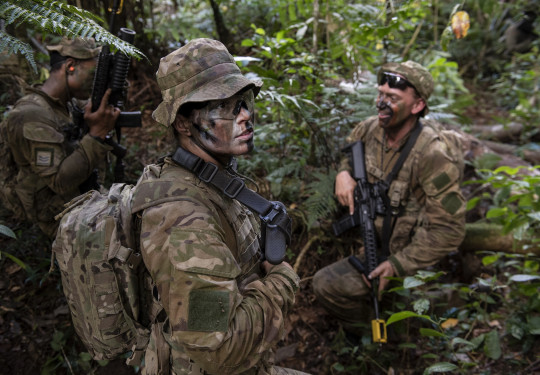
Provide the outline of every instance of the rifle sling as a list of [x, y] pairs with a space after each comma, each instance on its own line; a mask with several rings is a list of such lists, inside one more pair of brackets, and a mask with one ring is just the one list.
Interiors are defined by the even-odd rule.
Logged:
[[[197, 175], [201, 180], [210, 184], [216, 187], [224, 193], [227, 197], [237, 200], [244, 205], [261, 216], [263, 220], [272, 210], [276, 204], [264, 198], [254, 191], [248, 188], [240, 177], [233, 177], [223, 170], [219, 169], [214, 163], [207, 162], [179, 146], [172, 157], [173, 161]], [[286, 234], [288, 230], [282, 220], [278, 220], [275, 224]]]
[[[420, 121], [418, 121], [417, 125], [410, 135], [400, 155], [391, 171], [385, 179], [385, 183], [387, 187], [390, 187], [391, 183], [398, 174], [409, 154], [416, 142], [416, 141], [422, 130], [422, 125]], [[383, 220], [382, 237], [382, 254], [385, 259], [390, 255], [389, 245], [392, 229], [392, 217], [394, 216], [390, 207], [388, 196], [386, 194], [382, 195], [385, 202], [386, 210], [386, 214]]]

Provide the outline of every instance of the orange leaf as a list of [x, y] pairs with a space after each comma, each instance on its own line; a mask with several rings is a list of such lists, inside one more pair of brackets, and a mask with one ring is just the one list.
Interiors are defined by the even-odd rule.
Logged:
[[452, 30], [458, 40], [466, 36], [470, 25], [470, 21], [468, 13], [464, 11], [460, 11], [455, 13], [452, 17]]
[[458, 324], [458, 320], [454, 318], [450, 318], [441, 324], [441, 327], [444, 329], [448, 329], [454, 327]]

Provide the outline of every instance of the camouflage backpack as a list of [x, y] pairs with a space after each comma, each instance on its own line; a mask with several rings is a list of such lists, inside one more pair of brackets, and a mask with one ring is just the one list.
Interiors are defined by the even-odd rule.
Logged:
[[[124, 353], [132, 352], [126, 363], [132, 365], [139, 365], [149, 341], [150, 327], [164, 309], [152, 295], [153, 283], [143, 263], [139, 247], [140, 229], [140, 211], [165, 202], [182, 199], [182, 190], [176, 189], [169, 193], [170, 180], [153, 181], [153, 186], [141, 193], [136, 186], [120, 183], [113, 184], [107, 195], [94, 190], [74, 198], [56, 218], [60, 223], [52, 248], [61, 272], [63, 289], [72, 317], [73, 324], [76, 332], [94, 359], [113, 359]], [[196, 174], [200, 179], [220, 189], [228, 198], [237, 200], [259, 215], [263, 229], [262, 240], [266, 259], [273, 264], [280, 264], [285, 255], [286, 245], [290, 243], [291, 220], [281, 202], [271, 202], [246, 187], [240, 178], [230, 176], [212, 163], [208, 163], [179, 147], [172, 157], [173, 161]], [[136, 190], [139, 195], [134, 199]]]
[[72, 317], [73, 324], [76, 332], [94, 359], [112, 359], [120, 355], [132, 351], [132, 356], [126, 360], [128, 364], [135, 365], [139, 364], [149, 339], [149, 322], [145, 324], [141, 323], [149, 307], [140, 299], [144, 286], [141, 282], [145, 267], [140, 265], [141, 257], [135, 240], [137, 231], [137, 220], [132, 220], [131, 203], [134, 186], [117, 182], [112, 187], [107, 195], [93, 190], [72, 200], [56, 218], [61, 220], [55, 241], [52, 246], [61, 274], [63, 289]]

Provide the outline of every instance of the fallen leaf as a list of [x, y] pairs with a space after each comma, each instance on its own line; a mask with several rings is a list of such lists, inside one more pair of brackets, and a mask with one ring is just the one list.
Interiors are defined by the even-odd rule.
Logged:
[[459, 322], [458, 319], [452, 318], [450, 318], [441, 324], [441, 326], [443, 329], [447, 329], [455, 327]]

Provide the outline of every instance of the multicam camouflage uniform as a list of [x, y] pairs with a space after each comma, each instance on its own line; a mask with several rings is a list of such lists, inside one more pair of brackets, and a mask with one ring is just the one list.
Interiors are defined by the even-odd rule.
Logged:
[[[160, 369], [168, 368], [169, 363], [158, 363], [163, 351], [170, 351], [171, 374], [189, 374], [193, 366], [199, 366], [211, 374], [223, 373], [272, 374], [272, 347], [283, 337], [285, 316], [293, 303], [299, 280], [294, 271], [283, 265], [275, 266], [264, 279], [260, 272], [260, 230], [257, 217], [238, 202], [226, 197], [213, 187], [203, 182], [190, 172], [166, 158], [163, 165], [148, 166], [137, 186], [134, 199], [134, 212], [143, 208], [146, 202], [137, 198], [152, 196], [161, 199], [181, 192], [181, 199], [143, 210], [141, 231], [141, 246], [144, 262], [157, 286], [161, 302], [169, 318], [162, 332], [155, 332], [155, 325], [146, 359], [146, 373], [168, 373]], [[161, 334], [169, 345], [159, 348]], [[161, 192], [154, 189], [156, 180], [161, 185]], [[163, 181], [171, 182], [169, 188], [165, 190]]]
[[[273, 366], [273, 347], [283, 337], [285, 316], [294, 302], [294, 295], [298, 288], [299, 278], [291, 268], [282, 264], [274, 266], [267, 275], [261, 275], [261, 257], [259, 218], [237, 201], [231, 199], [167, 157], [163, 163], [146, 167], [135, 191], [133, 210], [141, 217], [141, 253], [156, 288], [167, 318], [153, 325], [149, 345], [145, 355], [143, 374], [303, 374], [297, 371]], [[233, 58], [220, 42], [208, 39], [196, 39], [162, 59], [157, 75], [158, 83], [162, 89], [163, 101], [152, 116], [167, 127], [173, 123], [181, 105], [188, 102], [202, 102], [230, 97], [245, 88], [251, 88], [257, 94], [261, 84], [243, 77]], [[151, 202], [166, 201], [156, 206]]]
[[[66, 104], [45, 94], [38, 86], [27, 88], [26, 95], [18, 101], [6, 120], [2, 123], [1, 136], [8, 144], [19, 172], [16, 178], [15, 192], [22, 205], [27, 219], [38, 224], [45, 234], [53, 238], [58, 224], [53, 217], [62, 210], [63, 204], [81, 193], [78, 186], [85, 181], [97, 167], [104, 167], [107, 154], [111, 147], [100, 142], [87, 134], [81, 139], [73, 136], [74, 128]], [[96, 56], [99, 50], [83, 44], [79, 45], [74, 43], [68, 46], [62, 45], [49, 48], [76, 58], [84, 59]]]
[[[422, 119], [423, 129], [399, 173], [391, 184], [388, 194], [392, 208], [401, 212], [396, 218], [389, 244], [390, 255], [389, 259], [397, 275], [408, 275], [435, 264], [448, 253], [457, 250], [465, 234], [465, 201], [460, 190], [463, 162], [460, 148], [443, 138], [443, 127], [434, 121]], [[346, 258], [319, 270], [313, 280], [314, 291], [319, 301], [331, 312], [343, 321], [346, 328], [355, 331], [354, 324], [366, 317], [371, 305], [365, 298], [369, 290], [357, 270], [350, 265]], [[373, 183], [384, 180], [395, 164], [408, 138], [402, 139], [397, 151], [387, 147], [384, 138], [384, 130], [378, 126], [378, 118], [374, 116], [364, 121], [354, 128], [347, 141], [351, 143], [361, 139], [364, 143], [366, 167], [369, 182]], [[433, 88], [432, 79], [426, 78], [425, 73], [429, 74], [424, 68], [418, 73], [403, 69], [403, 64], [389, 63], [380, 70], [402, 74], [416, 87], [419, 94], [426, 100]], [[383, 218], [379, 216], [375, 222], [380, 244]], [[345, 170], [351, 171], [348, 157], [342, 161], [340, 171]], [[417, 65], [408, 65], [414, 69], [419, 69]]]

